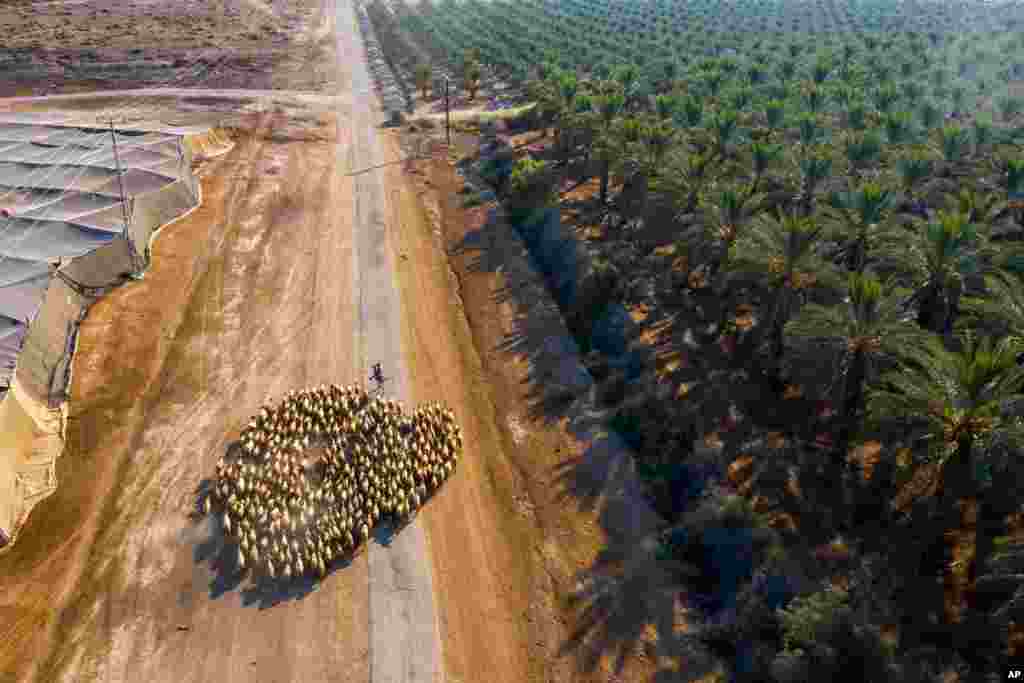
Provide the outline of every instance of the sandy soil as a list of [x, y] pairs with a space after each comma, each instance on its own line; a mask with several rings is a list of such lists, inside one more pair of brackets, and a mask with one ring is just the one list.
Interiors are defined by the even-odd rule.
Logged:
[[0, 96], [25, 95], [167, 85], [231, 88], [333, 90], [337, 85], [330, 15], [323, 12], [321, 0], [183, 0], [172, 2], [149, 0], [103, 0], [99, 2], [8, 0], [0, 8], [0, 34], [5, 38], [0, 54]]

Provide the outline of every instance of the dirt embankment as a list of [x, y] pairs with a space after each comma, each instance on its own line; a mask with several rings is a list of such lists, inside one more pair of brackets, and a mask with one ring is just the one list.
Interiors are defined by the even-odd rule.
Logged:
[[[452, 680], [647, 681], [658, 671], [686, 660], [691, 676], [712, 667], [711, 659], [685, 649], [686, 614], [642, 539], [657, 523], [627, 489], [629, 476], [616, 471], [618, 460], [602, 435], [579, 429], [582, 398], [573, 409], [546, 395], [543, 357], [569, 335], [540, 275], [530, 267], [524, 248], [508, 226], [488, 218], [489, 206], [464, 208], [459, 191], [463, 184], [442, 145], [434, 144], [431, 159], [407, 164], [405, 197], [419, 195], [422, 218], [403, 220], [399, 243], [416, 258], [397, 258], [406, 301], [417, 300], [416, 308], [406, 311], [415, 401], [442, 399], [452, 404], [478, 453], [467, 454], [464, 473], [450, 482], [455, 491], [433, 503], [440, 508], [428, 524], [434, 558], [442, 615], [447, 668]], [[494, 675], [510, 656], [521, 663], [527, 678]], [[488, 616], [492, 610], [514, 619], [505, 625]], [[412, 216], [417, 209], [406, 201], [396, 203]], [[480, 556], [489, 558], [485, 567], [473, 566]]]

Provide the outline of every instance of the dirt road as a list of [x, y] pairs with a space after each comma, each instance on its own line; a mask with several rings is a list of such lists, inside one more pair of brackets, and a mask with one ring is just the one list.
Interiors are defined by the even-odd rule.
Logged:
[[29, 541], [0, 560], [3, 679], [124, 682], [237, 681], [276, 683], [331, 681], [430, 682], [441, 680], [441, 652], [431, 584], [429, 551], [420, 521], [333, 571], [322, 581], [297, 581], [286, 589], [251, 586], [241, 581], [211, 522], [192, 519], [196, 500], [220, 455], [263, 401], [290, 390], [326, 382], [360, 382], [370, 362], [383, 362], [390, 395], [408, 395], [399, 332], [401, 311], [385, 238], [387, 196], [380, 173], [347, 174], [383, 162], [375, 137], [378, 117], [350, 0], [327, 0], [335, 18], [341, 81], [334, 139], [328, 143], [291, 140], [282, 116], [263, 114], [230, 154], [208, 166], [205, 205], [171, 228], [153, 247], [156, 265], [150, 275], [96, 305], [82, 328], [73, 399], [72, 451], [63, 458], [59, 493], [37, 509], [24, 532]]
[[[357, 344], [357, 368], [365, 377], [371, 363], [381, 362], [390, 383], [385, 392], [406, 402], [410, 399], [407, 370], [401, 346], [402, 309], [395, 278], [394, 255], [387, 238], [388, 197], [385, 192], [384, 174], [378, 167], [386, 161], [377, 138], [377, 126], [384, 119], [377, 105], [351, 0], [335, 0], [337, 9], [336, 29], [338, 58], [351, 67], [342, 90], [346, 96], [338, 114], [341, 121], [348, 121], [353, 137], [350, 145], [339, 144], [338, 173], [350, 173], [372, 168], [376, 170], [353, 174], [355, 205], [354, 224], [356, 249], [354, 291], [358, 297]], [[421, 520], [417, 518], [387, 546], [369, 545], [370, 679], [374, 683], [443, 681], [440, 638], [434, 604], [429, 551]]]

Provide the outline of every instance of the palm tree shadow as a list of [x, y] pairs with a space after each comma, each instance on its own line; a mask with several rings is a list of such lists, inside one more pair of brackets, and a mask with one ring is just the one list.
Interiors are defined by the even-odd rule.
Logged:
[[605, 660], [617, 674], [621, 674], [628, 659], [640, 654], [648, 658], [671, 662], [672, 677], [658, 680], [687, 681], [697, 680], [713, 668], [714, 659], [697, 638], [692, 620], [695, 613], [687, 606], [680, 576], [654, 555], [655, 542], [652, 536], [639, 541], [627, 542], [621, 538], [601, 552], [591, 567], [578, 575], [571, 603], [577, 612], [576, 627], [560, 648], [560, 655], [573, 655], [580, 670], [594, 674]]
[[695, 638], [692, 622], [699, 614], [686, 603], [686, 574], [657, 558], [658, 537], [665, 522], [651, 509], [636, 477], [633, 460], [623, 439], [615, 432], [602, 429], [602, 411], [579, 412], [569, 424], [576, 437], [590, 443], [582, 456], [559, 463], [554, 471], [560, 503], [571, 499], [582, 509], [595, 514], [606, 535], [606, 546], [590, 567], [578, 573], [571, 603], [577, 613], [576, 628], [559, 650], [563, 656], [572, 654], [581, 670], [593, 674], [607, 658], [619, 674], [628, 659], [641, 650], [648, 657], [666, 657], [674, 663], [675, 680], [696, 680], [714, 666], [713, 658]]
[[[601, 389], [581, 361], [579, 345], [568, 332], [563, 314], [548, 290], [552, 284], [537, 276], [537, 268], [523, 241], [499, 214], [493, 212], [487, 223], [470, 233], [449, 252], [467, 259], [470, 271], [502, 274], [501, 283], [491, 295], [494, 302], [515, 312], [502, 340], [491, 352], [503, 361], [523, 367], [529, 418], [549, 424], [564, 420], [569, 432], [587, 446], [581, 457], [559, 463], [552, 473], [561, 503], [571, 500], [582, 509], [595, 514], [607, 538], [606, 547], [591, 567], [579, 573], [572, 603], [578, 614], [577, 628], [561, 646], [561, 656], [573, 656], [579, 669], [593, 673], [608, 658], [619, 672], [638, 649], [647, 648], [649, 655], [663, 656], [680, 666], [673, 680], [696, 680], [713, 666], [713, 656], [694, 638], [692, 621], [698, 617], [686, 604], [685, 577], [655, 556], [658, 536], [666, 523], [650, 504], [636, 476], [634, 460], [623, 437], [607, 425], [619, 396]], [[628, 378], [627, 368], [612, 368], [609, 374], [625, 385], [636, 380]], [[700, 401], [711, 403], [720, 391], [713, 385], [698, 390], [708, 395]], [[632, 349], [640, 329], [627, 329], [624, 346]], [[698, 378], [704, 368], [683, 369]], [[694, 434], [681, 427], [683, 440]], [[650, 363], [653, 356], [641, 360], [641, 365]]]
[[538, 280], [530, 267], [531, 257], [522, 242], [510, 234], [511, 229], [497, 211], [492, 210], [487, 221], [482, 227], [467, 234], [451, 252], [455, 255], [473, 253], [468, 269], [474, 272], [501, 272], [504, 276], [504, 285], [491, 294], [497, 304], [514, 304], [516, 312], [512, 327], [494, 351], [517, 362], [525, 362], [528, 368], [524, 383], [528, 388], [531, 418], [554, 422], [566, 416], [575, 402], [591, 388], [593, 381], [578, 359], [579, 349], [573, 338], [565, 333], [560, 309], [547, 293], [544, 283]]

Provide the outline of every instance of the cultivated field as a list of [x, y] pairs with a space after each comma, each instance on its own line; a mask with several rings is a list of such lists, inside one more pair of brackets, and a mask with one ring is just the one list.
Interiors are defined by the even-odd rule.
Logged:
[[[647, 642], [647, 634], [714, 653], [738, 680], [816, 680], [842, 673], [870, 680], [983, 680], [1019, 652], [1021, 399], [1024, 393], [1021, 303], [1024, 225], [1024, 57], [1019, 8], [1011, 3], [705, 3], [536, 0], [525, 2], [375, 2], [367, 4], [388, 63], [420, 98], [409, 136], [444, 139], [438, 75], [452, 79], [458, 103], [494, 110], [524, 94], [533, 109], [455, 127], [480, 133], [482, 145], [459, 159], [464, 207], [490, 217], [462, 245], [484, 269], [505, 267], [492, 234], [508, 229], [520, 237], [545, 277], [596, 388], [597, 403], [632, 448], [645, 497], [660, 515], [655, 551], [675, 596], [690, 608], [686, 636], [671, 628], [672, 612], [654, 597], [625, 649]], [[579, 596], [585, 620], [577, 638], [602, 653], [612, 650], [605, 625], [623, 602], [647, 604], [626, 569], [602, 569], [605, 584]], [[536, 410], [550, 420], [576, 419], [573, 370], [564, 369]], [[690, 680], [685, 656], [664, 657], [663, 680]]]

